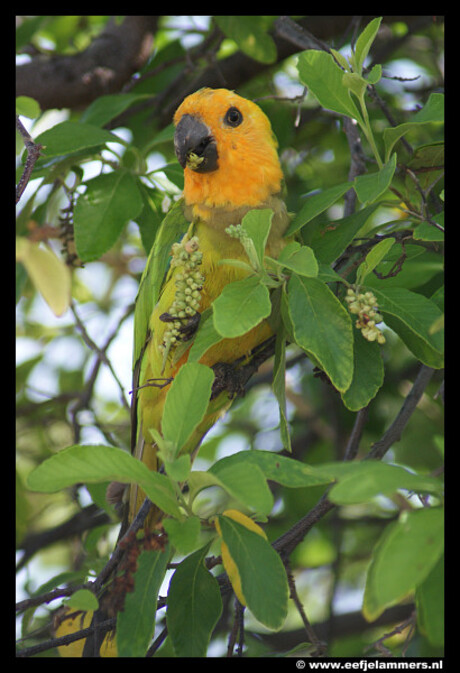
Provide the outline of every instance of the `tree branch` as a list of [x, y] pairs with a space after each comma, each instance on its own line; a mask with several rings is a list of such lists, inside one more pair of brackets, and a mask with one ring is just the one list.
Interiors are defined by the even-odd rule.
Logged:
[[158, 24], [158, 16], [126, 16], [121, 24], [117, 25], [114, 19], [109, 21], [104, 31], [94, 39], [88, 48], [77, 54], [46, 57], [42, 55], [34, 58], [30, 62], [17, 67], [16, 84], [16, 95], [30, 96], [38, 101], [42, 110], [53, 108], [79, 108], [84, 107], [101, 95], [118, 92], [131, 76], [145, 64], [150, 54], [154, 35]]
[[[370, 452], [364, 459], [381, 459], [395, 442], [399, 440], [434, 372], [432, 368], [422, 365], [413, 385], [394, 421], [379, 441], [374, 444]], [[315, 525], [327, 514], [337, 506], [328, 499], [326, 492], [309, 512], [285, 533], [274, 542], [273, 546], [284, 559], [288, 557], [296, 547], [305, 537], [310, 530]], [[349, 447], [356, 446], [356, 439], [355, 434], [362, 431], [363, 415], [357, 417], [352, 435], [349, 441]]]

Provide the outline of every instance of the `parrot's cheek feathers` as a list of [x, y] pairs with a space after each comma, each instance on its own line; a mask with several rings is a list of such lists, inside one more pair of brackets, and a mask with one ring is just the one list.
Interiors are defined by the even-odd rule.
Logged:
[[175, 151], [179, 162], [183, 168], [187, 167], [195, 172], [204, 173], [215, 171], [218, 167], [218, 155], [216, 143], [210, 131], [206, 125], [197, 118], [186, 113], [181, 119], [177, 125], [174, 139]]

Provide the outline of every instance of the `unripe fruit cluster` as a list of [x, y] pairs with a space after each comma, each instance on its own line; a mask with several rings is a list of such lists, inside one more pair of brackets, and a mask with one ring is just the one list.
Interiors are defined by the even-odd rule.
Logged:
[[248, 235], [241, 224], [236, 225], [230, 225], [224, 230], [230, 237], [238, 239], [242, 242], [249, 239]]
[[171, 268], [182, 267], [181, 271], [174, 276], [176, 288], [174, 300], [168, 311], [170, 316], [177, 319], [169, 323], [164, 335], [161, 347], [166, 356], [172, 346], [181, 340], [180, 328], [184, 325], [184, 321], [194, 315], [199, 309], [201, 298], [201, 292], [205, 279], [198, 268], [202, 262], [202, 254], [199, 250], [199, 238], [195, 236], [190, 239], [172, 245], [172, 253]]
[[377, 301], [373, 293], [369, 291], [362, 293], [358, 293], [350, 287], [344, 300], [347, 302], [350, 313], [358, 315], [358, 318], [355, 323], [356, 327], [361, 330], [363, 337], [370, 341], [376, 341], [380, 344], [385, 344], [385, 337], [376, 324], [382, 321], [382, 317], [377, 310]]

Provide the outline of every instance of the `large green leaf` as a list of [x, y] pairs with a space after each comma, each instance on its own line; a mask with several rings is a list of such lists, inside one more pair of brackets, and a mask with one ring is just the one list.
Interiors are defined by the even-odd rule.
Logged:
[[242, 219], [242, 226], [252, 241], [260, 268], [263, 268], [266, 243], [269, 235], [273, 216], [273, 211], [270, 209], [255, 209], [248, 212]]
[[384, 166], [376, 172], [358, 176], [355, 178], [354, 187], [357, 195], [361, 203], [369, 203], [373, 202], [379, 197], [386, 192], [390, 185], [396, 168], [396, 154], [393, 154]]
[[366, 406], [375, 396], [383, 383], [384, 377], [384, 370], [381, 349], [377, 343], [366, 340], [358, 330], [354, 328], [353, 333], [354, 338], [353, 377], [350, 386], [342, 395], [342, 399], [346, 407], [354, 412]]
[[415, 114], [411, 121], [392, 127], [385, 129], [383, 134], [385, 146], [385, 160], [387, 161], [395, 144], [401, 137], [421, 124], [444, 121], [444, 95], [440, 93], [431, 93], [427, 102], [422, 110]]
[[259, 515], [268, 515], [271, 511], [273, 507], [273, 496], [268, 486], [262, 470], [254, 463], [248, 471], [247, 464], [227, 462], [221, 460], [214, 464], [208, 472], [218, 478], [218, 484], [222, 486], [231, 496], [239, 501], [245, 508]]
[[304, 204], [296, 215], [286, 231], [285, 236], [290, 236], [315, 217], [324, 211], [332, 205], [349, 190], [352, 185], [352, 183], [343, 183], [306, 197]]
[[442, 647], [444, 644], [444, 616], [445, 612], [444, 605], [445, 590], [444, 583], [444, 564], [445, 562], [443, 554], [440, 558], [425, 580], [416, 590], [417, 620], [421, 633], [423, 633], [431, 644], [437, 647]]
[[177, 505], [174, 489], [166, 476], [150, 470], [141, 462], [125, 451], [114, 447], [97, 445], [76, 445], [63, 450], [44, 461], [30, 473], [27, 480], [28, 486], [31, 490], [45, 493], [56, 492], [77, 483], [91, 483], [117, 481], [123, 483], [136, 483], [140, 485], [152, 502], [165, 512], [174, 516], [180, 516], [180, 511]]
[[226, 516], [220, 516], [219, 521], [223, 542], [227, 545], [231, 559], [236, 566], [241, 582], [241, 589], [247, 606], [251, 611], [256, 619], [269, 629], [276, 630], [281, 628], [286, 618], [289, 592], [286, 575], [283, 564], [279, 556], [265, 538], [234, 520]]
[[392, 495], [399, 489], [404, 489], [421, 493], [433, 493], [437, 495], [442, 495], [443, 485], [440, 480], [432, 477], [412, 473], [400, 466], [392, 465], [376, 461], [361, 461], [357, 462], [326, 464], [312, 468], [317, 474], [336, 479], [338, 483], [331, 489], [329, 497], [333, 502], [343, 505], [356, 504], [366, 502], [379, 495]]
[[93, 101], [83, 113], [81, 119], [82, 122], [96, 126], [101, 127], [122, 113], [135, 103], [143, 101], [151, 97], [149, 94], [118, 93], [102, 96]]
[[325, 283], [315, 278], [300, 277], [293, 273], [288, 284], [287, 302], [289, 317], [296, 343], [316, 360], [330, 378], [333, 385], [341, 392], [346, 391], [351, 382], [353, 374], [353, 338], [351, 321], [349, 314]]
[[297, 66], [301, 82], [310, 89], [322, 107], [361, 121], [361, 115], [351, 97], [349, 89], [343, 82], [343, 71], [336, 63], [332, 55], [320, 50], [308, 50], [300, 53]]
[[195, 362], [196, 363], [187, 363], [181, 367], [167, 393], [162, 418], [162, 431], [164, 439], [171, 443], [173, 453], [177, 453], [186, 443], [192, 433], [204, 417], [209, 402], [214, 375], [210, 368]]
[[121, 169], [110, 173], [100, 175], [88, 181], [86, 192], [78, 198], [74, 213], [75, 242], [78, 254], [82, 261], [90, 261], [98, 258], [112, 247], [119, 237], [125, 225], [139, 214], [143, 207], [143, 202], [134, 175]]
[[399, 520], [388, 526], [376, 546], [368, 573], [363, 602], [363, 614], [368, 621], [373, 621], [389, 607], [398, 603], [424, 581], [439, 559], [444, 549], [443, 507], [428, 507], [415, 510], [403, 512]]
[[277, 454], [269, 451], [255, 450], [242, 451], [219, 460], [212, 469], [214, 473], [235, 464], [243, 465], [248, 473], [252, 472], [254, 466], [257, 466], [262, 472], [266, 479], [277, 482], [289, 488], [302, 488], [310, 486], [316, 486], [330, 483], [335, 479], [335, 475], [329, 475], [319, 474], [315, 468], [288, 457]]
[[444, 363], [443, 354], [443, 330], [431, 333], [431, 326], [442, 317], [442, 312], [434, 302], [422, 295], [403, 288], [391, 287], [384, 289], [378, 288], [371, 288], [378, 302], [378, 310], [383, 316], [385, 323], [394, 330], [406, 345], [419, 360], [429, 366], [436, 368], [442, 368]]
[[269, 292], [266, 286], [262, 284], [258, 276], [251, 276], [226, 285], [221, 293], [213, 303], [213, 320], [216, 331], [223, 337], [232, 338], [243, 335], [270, 315], [271, 307]]
[[107, 142], [115, 142], [125, 144], [123, 140], [114, 134], [91, 124], [80, 123], [69, 121], [64, 121], [39, 135], [34, 141], [43, 146], [43, 156], [47, 158], [79, 152], [104, 146]]
[[361, 33], [356, 41], [354, 53], [355, 67], [357, 73], [361, 74], [363, 65], [366, 58], [378, 32], [382, 18], [383, 17], [377, 17], [368, 24]]
[[328, 223], [318, 237], [309, 244], [313, 249], [318, 262], [325, 264], [331, 264], [338, 256], [344, 252], [347, 247], [354, 239], [356, 235], [380, 204], [376, 203], [366, 207], [347, 217]]
[[161, 551], [146, 550], [141, 552], [137, 560], [137, 567], [134, 577], [134, 590], [126, 594], [124, 610], [118, 613], [116, 636], [118, 657], [144, 657], [154, 633], [158, 594], [165, 575], [166, 569], [170, 556], [168, 549]]
[[217, 581], [205, 567], [204, 562], [208, 547], [201, 548], [183, 560], [177, 568], [171, 580], [168, 593], [166, 621], [174, 652], [179, 657], [205, 657], [210, 639], [214, 628], [222, 612], [222, 602]]

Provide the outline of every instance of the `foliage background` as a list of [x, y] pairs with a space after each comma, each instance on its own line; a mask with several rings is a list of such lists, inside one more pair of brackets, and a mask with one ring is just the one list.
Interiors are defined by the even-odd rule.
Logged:
[[[17, 18], [17, 95], [33, 97], [40, 107], [22, 120], [34, 138], [61, 120], [83, 121], [89, 104], [108, 94], [146, 95], [127, 104], [120, 98], [120, 113], [104, 125], [126, 140], [127, 146], [113, 146], [118, 155], [95, 147], [69, 174], [36, 168], [19, 204], [17, 234], [32, 241], [43, 241], [72, 264], [72, 305], [57, 319], [29, 279], [22, 265], [18, 264], [17, 477], [18, 592], [20, 600], [68, 583], [77, 583], [101, 569], [116, 540], [117, 525], [104, 500], [104, 487], [78, 487], [52, 495], [28, 492], [23, 483], [33, 467], [64, 447], [78, 443], [106, 443], [128, 449], [133, 304], [146, 255], [168, 204], [181, 193], [181, 172], [174, 157], [170, 119], [181, 99], [201, 86], [224, 86], [258, 102], [269, 116], [280, 145], [289, 211], [298, 212], [306, 194], [344, 183], [361, 160], [362, 172], [373, 168], [371, 154], [364, 141], [362, 154], [350, 146], [339, 116], [321, 108], [311, 93], [306, 96], [295, 66], [298, 52], [322, 43], [348, 54], [351, 39], [374, 17], [296, 17], [296, 24], [308, 32], [296, 32], [278, 17], [202, 17], [21, 16]], [[328, 656], [359, 656], [362, 652], [435, 657], [441, 648], [412, 627], [413, 598], [386, 611], [376, 624], [367, 625], [360, 612], [365, 576], [373, 546], [385, 527], [408, 506], [406, 497], [399, 493], [357, 506], [340, 507], [319, 522], [290, 557], [298, 594], [320, 639], [329, 642]], [[443, 86], [443, 17], [399, 16], [384, 18], [369, 63], [382, 63], [384, 74], [367, 104], [376, 136], [386, 127], [404, 122]], [[149, 214], [126, 226], [115, 243], [97, 259], [79, 268], [63, 238], [67, 210], [80, 181], [110, 170], [115, 161], [146, 176], [152, 207]], [[334, 389], [314, 373], [312, 364], [294, 348], [290, 349], [286, 385], [294, 458], [312, 464], [342, 459], [357, 415], [346, 409]], [[272, 365], [268, 361], [251, 381], [248, 392], [208, 436], [195, 463], [205, 468], [219, 458], [246, 448], [280, 451], [277, 407], [270, 386]], [[440, 473], [443, 461], [442, 376], [436, 371], [400, 440], [394, 444], [387, 458], [424, 474]], [[365, 455], [394, 420], [419, 370], [419, 363], [390, 329], [385, 331], [385, 383], [369, 406], [358, 455]], [[442, 285], [441, 242], [427, 240], [403, 266], [403, 285], [430, 298]], [[279, 537], [316, 504], [325, 488], [283, 489], [275, 486], [276, 504], [268, 531], [270, 541]], [[257, 623], [247, 623], [246, 645], [250, 656], [287, 651], [307, 640], [298, 614], [293, 607], [282, 633], [258, 633]], [[42, 607], [31, 607], [22, 614], [19, 632], [28, 645], [49, 637], [50, 614], [60, 601]], [[209, 654], [224, 654], [233, 605], [228, 604], [211, 643]], [[414, 148], [441, 141], [439, 126], [430, 124], [413, 132], [409, 139]], [[381, 209], [371, 225], [401, 219], [401, 211]], [[326, 213], [331, 222], [343, 216], [347, 201], [342, 199]], [[113, 50], [101, 49], [103, 34], [119, 46]]]

